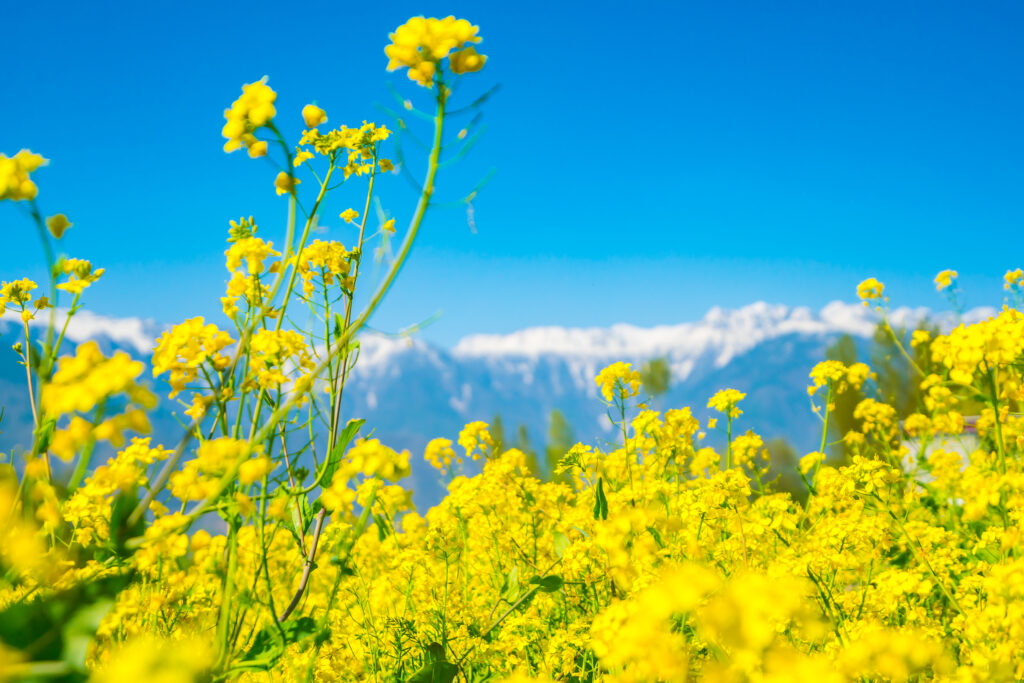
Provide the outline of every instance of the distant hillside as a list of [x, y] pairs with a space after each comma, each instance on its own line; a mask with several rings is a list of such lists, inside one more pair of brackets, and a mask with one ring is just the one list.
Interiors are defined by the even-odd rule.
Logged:
[[[861, 305], [833, 302], [819, 312], [759, 302], [733, 311], [714, 308], [701, 321], [647, 328], [619, 324], [608, 328], [535, 327], [506, 335], [471, 335], [448, 351], [417, 340], [362, 336], [360, 361], [345, 395], [345, 416], [366, 418], [376, 437], [394, 447], [413, 451], [414, 489], [421, 504], [437, 501], [442, 487], [422, 460], [423, 447], [434, 436], [454, 439], [465, 422], [501, 415], [509, 439], [519, 424], [525, 425], [535, 446], [543, 446], [552, 407], [562, 411], [572, 426], [576, 440], [594, 443], [614, 439], [593, 379], [602, 366], [621, 359], [639, 365], [650, 358], [666, 357], [672, 370], [672, 388], [652, 406], [657, 409], [691, 406], [697, 415], [707, 415], [706, 401], [718, 388], [733, 387], [748, 394], [738, 428], [754, 430], [767, 439], [783, 435], [800, 451], [813, 450], [821, 425], [811, 411], [805, 390], [809, 369], [824, 357], [826, 346], [846, 332], [866, 342], [875, 328], [875, 314]], [[75, 343], [94, 338], [107, 349], [119, 348], [145, 360], [160, 329], [154, 323], [81, 314], [72, 320], [67, 337]], [[0, 437], [0, 452], [28, 443], [32, 424], [24, 389], [24, 371], [10, 351], [0, 361], [0, 404], [8, 407]], [[164, 398], [154, 418], [155, 439], [166, 444], [175, 443], [179, 431], [172, 414], [182, 409]], [[0, 340], [7, 349], [20, 333], [20, 322], [8, 316], [0, 320]], [[891, 313], [894, 323], [911, 325], [931, 313], [926, 309], [900, 309]], [[973, 321], [993, 314], [989, 309], [977, 309], [964, 317]], [[953, 321], [945, 315], [932, 315], [931, 319], [948, 328]], [[158, 385], [157, 392], [166, 397], [166, 389]]]

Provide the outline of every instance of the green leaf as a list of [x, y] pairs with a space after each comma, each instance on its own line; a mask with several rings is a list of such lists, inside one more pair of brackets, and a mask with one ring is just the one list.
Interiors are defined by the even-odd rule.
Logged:
[[35, 440], [35, 445], [33, 449], [33, 453], [44, 453], [49, 449], [52, 439], [56, 424], [55, 418], [45, 418], [34, 432]]
[[66, 681], [85, 680], [84, 669], [85, 654], [93, 638], [97, 625], [113, 604], [113, 598], [130, 584], [131, 574], [122, 574], [80, 584], [70, 589], [50, 594], [37, 594], [36, 599], [13, 602], [0, 611], [0, 643], [24, 653], [30, 653], [29, 662], [47, 662], [64, 661], [77, 672], [67, 674], [59, 680]]
[[115, 552], [122, 557], [130, 556], [132, 552], [126, 548], [127, 539], [143, 536], [145, 529], [145, 520], [142, 516], [131, 525], [128, 521], [133, 511], [139, 503], [139, 499], [134, 490], [127, 492], [120, 492], [116, 497], [112, 506], [110, 528], [110, 538], [113, 543]]
[[63, 660], [76, 671], [86, 671], [86, 659], [89, 647], [93, 640], [101, 621], [114, 605], [113, 599], [103, 598], [79, 610], [64, 624], [63, 631], [64, 641]]
[[562, 558], [565, 552], [571, 544], [571, 543], [566, 535], [559, 531], [553, 531], [553, 538], [554, 552], [557, 558]]
[[513, 602], [519, 597], [520, 587], [518, 567], [513, 566], [504, 579], [501, 595], [501, 597], [509, 602]]
[[458, 666], [446, 660], [444, 648], [438, 643], [431, 643], [427, 648], [424, 654], [425, 662], [424, 666], [407, 679], [406, 683], [451, 683], [458, 673]]
[[295, 530], [293, 533], [298, 536], [302, 536], [308, 528], [315, 513], [305, 495], [299, 495], [293, 499], [297, 504], [291, 505], [291, 520]]
[[540, 591], [550, 593], [556, 592], [563, 587], [564, 581], [560, 575], [548, 575], [543, 577], [535, 576], [530, 579], [529, 583], [536, 586]]
[[593, 513], [595, 520], [601, 519], [605, 521], [608, 517], [608, 505], [603, 488], [603, 478], [599, 477], [597, 483], [595, 490], [595, 501]]
[[[322, 633], [321, 625], [311, 617], [305, 616], [279, 624], [280, 628], [273, 624], [266, 624], [255, 637], [252, 645], [243, 657], [252, 663], [254, 659], [269, 670], [284, 653], [285, 649], [290, 645], [300, 642], [315, 635]], [[282, 630], [284, 637], [282, 641]]]
[[355, 420], [350, 420], [339, 435], [335, 445], [324, 464], [323, 475], [320, 480], [322, 486], [329, 486], [336, 470], [340, 464], [346, 449], [361, 428], [365, 423], [365, 419], [357, 419]]

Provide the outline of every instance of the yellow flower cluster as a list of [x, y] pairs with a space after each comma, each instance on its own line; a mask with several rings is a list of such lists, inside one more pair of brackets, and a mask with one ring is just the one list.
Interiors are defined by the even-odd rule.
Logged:
[[868, 278], [860, 283], [857, 287], [857, 296], [862, 299], [865, 306], [869, 305], [868, 301], [877, 300], [883, 298], [884, 288], [884, 284], [873, 278]]
[[352, 255], [340, 242], [315, 240], [310, 245], [303, 249], [299, 256], [298, 263], [298, 271], [303, 280], [303, 289], [306, 296], [312, 296], [315, 289], [314, 279], [319, 275], [320, 280], [325, 286], [332, 285], [337, 281], [343, 284], [351, 269], [351, 260]]
[[12, 157], [8, 157], [0, 152], [0, 200], [8, 199], [13, 201], [32, 200], [37, 196], [38, 188], [28, 175], [47, 163], [43, 157], [28, 150], [22, 149]]
[[738, 408], [738, 403], [746, 397], [746, 394], [734, 389], [724, 389], [719, 391], [709, 399], [707, 407], [712, 408], [726, 415], [731, 418], [737, 418], [742, 414], [742, 410]]
[[99, 279], [105, 271], [104, 267], [93, 270], [91, 262], [81, 259], [72, 258], [61, 260], [61, 271], [69, 277], [68, 281], [57, 285], [57, 288], [79, 295], [88, 287]]
[[931, 347], [933, 359], [944, 366], [949, 372], [950, 379], [961, 384], [972, 384], [977, 373], [1005, 372], [1007, 366], [1019, 360], [1024, 349], [1024, 314], [1012, 309], [1005, 309], [996, 317], [971, 325], [960, 325], [948, 335], [936, 338]]
[[631, 363], [616, 362], [602, 369], [596, 377], [595, 382], [599, 387], [602, 395], [606, 401], [611, 402], [616, 399], [624, 400], [638, 395], [641, 383], [641, 377], [638, 371], [632, 370]]
[[267, 142], [256, 139], [255, 132], [270, 123], [276, 114], [274, 105], [277, 95], [266, 83], [266, 76], [259, 81], [244, 85], [242, 89], [243, 93], [224, 113], [226, 122], [222, 130], [223, 137], [227, 139], [223, 149], [227, 152], [231, 152], [244, 146], [253, 158], [267, 154]]
[[88, 412], [104, 399], [119, 393], [128, 393], [150, 408], [156, 401], [134, 381], [144, 372], [144, 364], [131, 358], [127, 353], [118, 351], [110, 358], [105, 357], [94, 340], [79, 345], [74, 356], [65, 356], [58, 361], [57, 369], [50, 382], [43, 387], [40, 398], [41, 409], [47, 414], [55, 416], [73, 412]]
[[[405, 488], [383, 484], [409, 475], [409, 456], [370, 438], [340, 445], [327, 457], [313, 484], [295, 468], [292, 455], [256, 449], [245, 439], [222, 435], [202, 441], [193, 457], [171, 475], [169, 493], [182, 504], [211, 505], [233, 522], [226, 533], [185, 532], [190, 513], [171, 514], [158, 502], [129, 562], [142, 578], [121, 591], [101, 625], [92, 666], [96, 676], [115, 669], [135, 641], [149, 643], [135, 658], [152, 657], [159, 671], [178, 670], [164, 643], [172, 622], [171, 642], [216, 632], [224, 609], [236, 610], [255, 634], [233, 645], [234, 658], [261, 647], [260, 624], [293, 600], [299, 575], [309, 573], [302, 618], [319, 625], [321, 638], [283, 642], [270, 667], [282, 678], [328, 680], [388, 677], [407, 681], [427, 664], [464, 671], [468, 680], [554, 681], [762, 680], [766, 681], [1015, 680], [1024, 675], [1024, 566], [1019, 525], [1024, 519], [1024, 419], [1017, 414], [1023, 355], [1013, 311], [932, 339], [936, 369], [920, 386], [929, 403], [900, 425], [893, 407], [872, 396], [856, 405], [855, 449], [848, 460], [814, 451], [797, 464], [809, 488], [804, 504], [771, 483], [773, 468], [762, 436], [750, 431], [731, 437], [722, 453], [707, 444], [692, 411], [638, 409], [627, 418], [624, 442], [599, 449], [579, 444], [562, 457], [559, 480], [542, 482], [531, 473], [521, 450], [498, 451], [486, 422], [472, 422], [458, 435], [460, 449], [483, 462], [479, 474], [452, 477], [444, 500], [421, 515]], [[69, 524], [71, 542], [95, 549], [116, 541], [118, 497], [151, 484], [149, 468], [171, 452], [139, 439], [97, 470], [66, 502], [42, 482], [33, 489], [34, 522], [5, 530], [0, 560], [26, 582], [72, 580], [44, 537]], [[947, 420], [951, 406], [988, 395], [976, 424], [979, 448], [959, 453], [941, 430], [965, 427]], [[812, 388], [863, 386], [870, 369], [826, 361], [811, 371]], [[450, 469], [459, 462], [450, 439], [434, 439], [424, 457], [436, 467]], [[737, 420], [743, 392], [725, 388], [708, 406]], [[272, 333], [269, 356], [299, 363]], [[632, 370], [623, 366], [604, 375], [615, 392]], [[207, 675], [219, 665], [204, 654], [188, 676]], [[264, 483], [276, 471], [296, 482], [275, 492]], [[903, 433], [912, 434], [923, 453], [909, 463]], [[308, 559], [313, 545], [323, 560], [316, 569]], [[971, 363], [943, 365], [948, 355]], [[965, 349], [982, 348], [980, 362]]]
[[812, 382], [807, 389], [808, 395], [813, 396], [820, 388], [825, 386], [832, 387], [838, 393], [842, 393], [850, 389], [856, 390], [861, 388], [865, 380], [871, 376], [870, 367], [860, 362], [847, 366], [840, 361], [830, 360], [819, 362], [812, 370], [810, 376]]
[[267, 242], [257, 237], [249, 237], [235, 241], [225, 252], [227, 269], [233, 272], [239, 270], [244, 262], [250, 275], [256, 275], [262, 273], [264, 269], [264, 261], [271, 256], [281, 256], [280, 252], [273, 251], [273, 242]]
[[153, 377], [169, 372], [169, 382], [172, 389], [171, 398], [184, 390], [189, 383], [196, 381], [200, 369], [207, 361], [215, 371], [226, 368], [230, 362], [230, 358], [220, 352], [233, 343], [231, 337], [212, 323], [206, 324], [201, 316], [187, 320], [164, 333], [157, 341], [152, 358]]
[[944, 270], [937, 274], [934, 281], [935, 282], [937, 291], [942, 291], [951, 287], [958, 276], [958, 272], [954, 270]]
[[0, 284], [0, 315], [4, 312], [8, 306], [13, 304], [19, 312], [22, 319], [25, 323], [33, 318], [36, 311], [49, 306], [49, 300], [45, 297], [40, 297], [33, 306], [29, 306], [32, 299], [31, 292], [39, 287], [35, 282], [27, 278]]
[[475, 460], [487, 455], [489, 451], [494, 445], [494, 441], [489, 431], [489, 426], [486, 422], [480, 421], [477, 421], [466, 424], [458, 436], [458, 443], [465, 451], [466, 457]]
[[[293, 163], [297, 167], [314, 157], [314, 152], [330, 158], [345, 152], [345, 166], [340, 166], [346, 178], [353, 175], [361, 176], [374, 170], [374, 165], [378, 163], [381, 170], [388, 170], [393, 167], [389, 160], [378, 157], [378, 144], [390, 138], [391, 132], [386, 126], [364, 121], [360, 127], [350, 128], [346, 126], [321, 134], [315, 127], [311, 127], [302, 134]], [[326, 114], [322, 120], [326, 121]]]
[[304, 372], [311, 370], [314, 366], [309, 350], [301, 334], [293, 330], [260, 330], [251, 338], [249, 362], [250, 369], [259, 385], [265, 388], [274, 388], [279, 387], [288, 381], [287, 373], [297, 370]]
[[1004, 287], [1007, 289], [1024, 285], [1024, 269], [1017, 268], [1017, 269], [1007, 271], [1004, 276]]
[[378, 439], [360, 440], [348, 453], [343, 470], [350, 476], [361, 474], [367, 477], [379, 477], [388, 481], [396, 481], [410, 475], [409, 461], [410, 455], [408, 451], [398, 452], [381, 444]]
[[461, 458], [457, 455], [452, 447], [451, 439], [435, 438], [428, 443], [425, 449], [424, 458], [430, 465], [444, 474], [450, 470], [453, 464], [457, 465], [461, 463]]
[[426, 88], [432, 85], [440, 63], [445, 57], [449, 57], [449, 66], [454, 73], [479, 72], [486, 60], [486, 56], [478, 54], [472, 44], [460, 49], [468, 43], [478, 43], [482, 40], [477, 34], [479, 29], [466, 20], [450, 16], [443, 19], [415, 17], [396, 29], [390, 36], [392, 42], [384, 50], [389, 59], [388, 70], [392, 71], [405, 67], [409, 68], [408, 77]]

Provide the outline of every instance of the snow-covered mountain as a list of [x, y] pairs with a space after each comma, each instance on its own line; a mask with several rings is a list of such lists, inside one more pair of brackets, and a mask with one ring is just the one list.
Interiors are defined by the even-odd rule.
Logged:
[[[810, 410], [805, 390], [809, 369], [823, 357], [827, 346], [844, 332], [866, 341], [874, 330], [877, 314], [861, 305], [833, 302], [819, 311], [758, 302], [735, 310], [711, 309], [700, 321], [646, 328], [622, 324], [606, 328], [535, 327], [504, 335], [477, 334], [466, 337], [449, 350], [417, 340], [363, 335], [359, 363], [345, 394], [346, 417], [364, 417], [383, 443], [413, 451], [416, 465], [427, 441], [439, 435], [453, 440], [464, 423], [501, 416], [509, 439], [523, 423], [536, 446], [543, 444], [551, 408], [557, 408], [568, 418], [577, 440], [594, 442], [614, 438], [593, 378], [604, 365], [618, 360], [639, 364], [654, 357], [666, 357], [672, 370], [672, 388], [653, 405], [659, 409], [690, 405], [698, 415], [705, 414], [707, 399], [720, 388], [731, 387], [747, 393], [739, 429], [753, 429], [766, 438], [784, 436], [799, 449], [812, 449], [821, 425]], [[111, 319], [82, 313], [72, 319], [67, 337], [74, 342], [98, 338], [105, 346], [123, 348], [139, 358], [148, 354], [160, 327], [135, 319]], [[0, 405], [8, 405], [0, 446], [4, 450], [27, 437], [28, 411], [24, 408], [23, 369], [11, 359], [0, 363]], [[925, 316], [947, 328], [956, 322], [950, 314], [933, 314], [927, 309], [902, 308], [890, 313], [893, 324], [913, 325]], [[431, 473], [414, 467], [418, 498], [432, 499], [438, 490]], [[20, 332], [20, 321], [8, 315], [0, 321], [0, 336], [8, 347]], [[976, 309], [963, 317], [967, 322], [993, 315], [993, 309]], [[174, 426], [170, 418], [160, 420], [156, 436], [170, 442], [175, 437], [159, 433]]]

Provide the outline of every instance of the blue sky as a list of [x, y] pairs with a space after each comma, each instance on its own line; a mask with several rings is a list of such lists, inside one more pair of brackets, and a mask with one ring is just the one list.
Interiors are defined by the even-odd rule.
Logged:
[[[217, 315], [225, 277], [223, 254], [228, 219], [254, 214], [268, 240], [282, 237], [286, 202], [273, 194], [271, 166], [221, 150], [222, 115], [243, 84], [267, 75], [278, 94], [278, 123], [297, 138], [302, 105], [316, 99], [333, 124], [390, 120], [375, 105], [391, 105], [388, 82], [420, 103], [424, 95], [401, 75], [385, 72], [387, 34], [411, 15], [460, 16], [479, 24], [488, 67], [464, 82], [466, 98], [498, 82], [503, 89], [485, 108], [486, 134], [471, 156], [439, 179], [440, 198], [459, 199], [493, 168], [496, 173], [474, 204], [475, 234], [461, 209], [439, 209], [430, 214], [412, 258], [372, 325], [391, 332], [444, 312], [422, 335], [444, 345], [472, 332], [503, 332], [533, 325], [664, 324], [696, 319], [713, 305], [733, 307], [759, 300], [817, 307], [837, 298], [851, 301], [856, 283], [869, 275], [884, 280], [896, 304], [943, 306], [930, 278], [945, 267], [959, 270], [967, 305], [999, 305], [1004, 270], [1024, 265], [1024, 44], [1018, 39], [1024, 7], [1017, 3], [887, 2], [487, 3], [305, 3], [287, 12], [280, 3], [17, 3], [5, 9], [5, 75], [0, 100], [0, 150], [10, 155], [25, 146], [52, 159], [36, 176], [44, 213], [66, 212], [75, 223], [63, 248], [109, 270], [86, 301], [98, 313], [175, 322], [195, 314]], [[0, 279], [39, 275], [40, 249], [20, 206], [0, 205]], [[411, 199], [401, 178], [385, 182], [380, 198], [402, 225], [412, 211]], [[358, 191], [330, 202], [324, 220], [336, 240], [350, 237], [336, 213], [362, 203]]]

